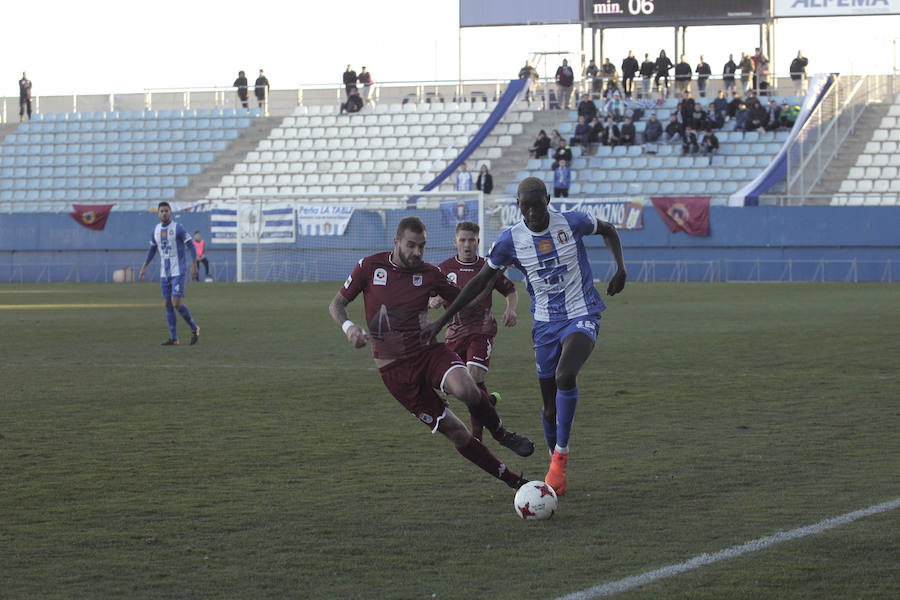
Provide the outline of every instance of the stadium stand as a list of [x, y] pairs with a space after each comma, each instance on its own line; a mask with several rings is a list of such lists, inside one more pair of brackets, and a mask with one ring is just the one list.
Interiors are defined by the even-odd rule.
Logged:
[[878, 128], [874, 130], [870, 139], [865, 145], [863, 152], [857, 155], [855, 166], [850, 168], [846, 178], [840, 184], [838, 193], [833, 196], [831, 204], [839, 206], [852, 205], [872, 205], [895, 206], [900, 202], [900, 180], [897, 175], [900, 170], [900, 97], [888, 108], [887, 115], [882, 118]]
[[4, 201], [11, 212], [66, 210], [74, 203], [114, 203], [119, 210], [145, 210], [160, 201], [173, 199], [177, 189], [183, 187], [233, 141], [259, 114], [259, 110], [233, 109], [131, 111], [36, 114], [33, 120], [22, 124], [0, 144], [0, 201]]
[[[325, 193], [356, 194], [370, 192], [391, 192], [418, 189], [427, 184], [454, 159], [489, 116], [496, 102], [379, 104], [374, 110], [368, 107], [356, 115], [338, 114], [337, 106], [325, 105], [299, 106], [287, 117], [240, 162], [207, 193], [207, 200], [229, 199], [239, 194], [256, 193], [264, 194]], [[534, 115], [528, 104], [522, 103], [508, 112], [470, 159], [473, 163], [490, 165], [513, 141], [513, 137], [522, 134], [524, 125], [533, 121]], [[438, 189], [451, 191], [454, 187], [454, 177], [449, 177]]]

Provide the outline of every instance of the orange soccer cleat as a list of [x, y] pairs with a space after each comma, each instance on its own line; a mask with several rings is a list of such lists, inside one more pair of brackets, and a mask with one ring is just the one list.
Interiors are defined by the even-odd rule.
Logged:
[[569, 453], [562, 454], [554, 450], [551, 460], [550, 467], [544, 481], [552, 487], [558, 496], [563, 495], [566, 490], [567, 482], [566, 467], [569, 456]]

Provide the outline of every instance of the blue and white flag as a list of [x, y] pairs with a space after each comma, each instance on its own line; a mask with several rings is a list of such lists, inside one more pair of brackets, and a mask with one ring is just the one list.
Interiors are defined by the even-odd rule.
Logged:
[[[295, 241], [295, 207], [291, 204], [275, 204], [262, 207], [257, 204], [248, 203], [240, 205], [241, 216], [240, 221], [240, 238], [243, 243], [282, 243]], [[216, 205], [211, 212], [211, 244], [235, 244], [239, 233], [238, 222], [238, 206], [233, 203]]]

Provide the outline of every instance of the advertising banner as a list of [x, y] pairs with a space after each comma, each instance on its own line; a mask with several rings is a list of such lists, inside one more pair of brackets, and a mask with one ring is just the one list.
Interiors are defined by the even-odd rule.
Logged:
[[[580, 198], [574, 199], [559, 198], [551, 200], [550, 209], [561, 212], [576, 210], [584, 212], [596, 218], [610, 223], [619, 229], [643, 229], [642, 215], [644, 199], [640, 198], [612, 199], [584, 199]], [[519, 207], [514, 200], [501, 208], [502, 228], [505, 229], [521, 221], [522, 217]]]
[[900, 14], [900, 0], [773, 0], [773, 16], [777, 18], [788, 17], [852, 16], [858, 16], [892, 14]]

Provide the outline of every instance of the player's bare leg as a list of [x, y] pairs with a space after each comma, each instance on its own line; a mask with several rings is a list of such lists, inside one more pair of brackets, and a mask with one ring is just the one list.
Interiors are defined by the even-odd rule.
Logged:
[[485, 446], [478, 440], [473, 437], [464, 424], [448, 407], [444, 416], [440, 421], [437, 430], [450, 441], [461, 455], [474, 464], [494, 477], [503, 481], [510, 487], [517, 489], [527, 482], [524, 477], [511, 471]]
[[457, 397], [468, 407], [470, 414], [486, 427], [493, 437], [502, 445], [512, 450], [520, 456], [529, 456], [533, 453], [534, 445], [532, 441], [526, 437], [508, 430], [503, 426], [498, 414], [490, 401], [489, 395], [477, 386], [469, 373], [467, 369], [455, 368], [447, 372], [443, 385], [443, 391]]

